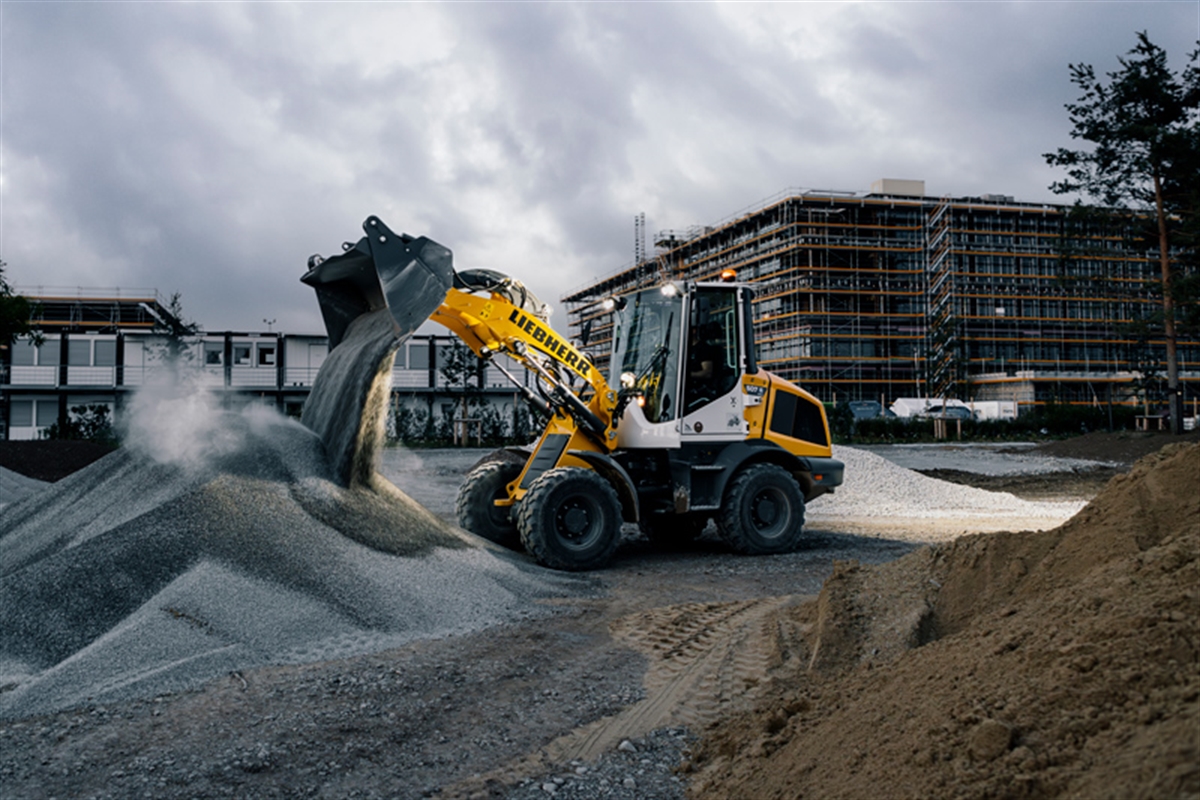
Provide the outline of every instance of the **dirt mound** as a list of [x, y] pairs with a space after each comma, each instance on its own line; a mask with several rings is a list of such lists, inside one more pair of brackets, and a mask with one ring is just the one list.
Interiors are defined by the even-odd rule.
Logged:
[[1200, 445], [1178, 444], [1142, 460], [1126, 476], [1119, 476], [1079, 515], [1055, 531], [975, 536], [921, 551], [877, 568], [840, 563], [816, 602], [780, 611], [781, 621], [806, 631], [805, 646], [776, 670], [773, 683], [751, 711], [712, 727], [685, 769], [696, 772], [690, 789], [694, 798], [742, 797], [1193, 797], [1200, 794], [1200, 499], [1195, 489], [1200, 469]]
[[51, 482], [57, 481], [103, 457], [112, 451], [112, 447], [89, 441], [53, 440], [34, 440], [30, 441], [0, 441], [0, 466], [36, 480]]

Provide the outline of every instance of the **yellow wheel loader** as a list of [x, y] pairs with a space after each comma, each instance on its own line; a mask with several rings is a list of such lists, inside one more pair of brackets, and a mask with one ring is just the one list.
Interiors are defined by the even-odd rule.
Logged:
[[622, 523], [637, 523], [651, 539], [680, 541], [696, 537], [713, 518], [722, 537], [734, 550], [751, 555], [791, 552], [801, 542], [805, 504], [841, 484], [844, 464], [832, 458], [827, 417], [816, 397], [757, 366], [752, 331], [752, 289], [749, 285], [721, 282], [671, 283], [604, 300], [615, 316], [608, 380], [585, 353], [548, 325], [546, 308], [518, 281], [491, 270], [453, 271], [449, 250], [427, 239], [393, 234], [376, 216], [364, 222], [365, 238], [328, 260], [314, 255], [302, 280], [316, 289], [333, 350], [356, 315], [389, 307], [399, 342], [429, 318], [452, 330], [480, 359], [504, 354], [535, 374], [536, 394], [495, 361], [546, 423], [532, 450], [478, 467], [465, 477], [456, 508], [462, 528], [509, 547], [521, 546], [541, 564], [560, 570], [589, 570], [605, 566], [618, 546]]

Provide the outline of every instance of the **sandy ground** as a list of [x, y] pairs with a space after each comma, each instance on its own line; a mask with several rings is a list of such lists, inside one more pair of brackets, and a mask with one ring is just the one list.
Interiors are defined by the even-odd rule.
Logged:
[[1200, 470], [1200, 445], [1176, 444], [1138, 462], [1130, 473], [1114, 478], [1083, 512], [1053, 531], [966, 536], [877, 567], [840, 563], [816, 600], [780, 610], [769, 624], [793, 632], [766, 687], [746, 711], [727, 715], [708, 730], [685, 766], [692, 798], [994, 798], [1194, 798], [1200, 795], [1200, 499], [1195, 491]]
[[[632, 536], [611, 567], [588, 577], [594, 591], [541, 601], [557, 614], [460, 636], [415, 642], [391, 651], [344, 660], [234, 672], [198, 690], [0, 722], [0, 789], [5, 797], [210, 797], [243, 796], [394, 797], [683, 797], [685, 780], [674, 772], [697, 733], [716, 720], [750, 707], [772, 672], [803, 644], [801, 627], [780, 624], [781, 615], [816, 596], [838, 562], [885, 564], [920, 547], [922, 524], [865, 520], [863, 532], [813, 525], [806, 550], [773, 558], [738, 558], [708, 537], [686, 552], [663, 552]], [[386, 451], [381, 472], [436, 514], [449, 521], [458, 483], [481, 451]], [[1043, 476], [1041, 488], [1057, 479]]]

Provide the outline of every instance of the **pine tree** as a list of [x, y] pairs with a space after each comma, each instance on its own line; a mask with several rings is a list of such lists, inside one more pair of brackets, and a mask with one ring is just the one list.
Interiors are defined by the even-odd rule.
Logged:
[[[1066, 104], [1073, 127], [1070, 136], [1092, 144], [1088, 150], [1061, 149], [1044, 155], [1049, 165], [1064, 167], [1069, 177], [1050, 186], [1055, 193], [1082, 193], [1115, 210], [1122, 209], [1153, 222], [1147, 241], [1153, 244], [1162, 275], [1162, 324], [1165, 337], [1172, 432], [1182, 433], [1182, 397], [1178, 377], [1176, 303], [1194, 289], [1196, 268], [1195, 241], [1197, 186], [1200, 182], [1197, 123], [1200, 112], [1200, 69], [1196, 68], [1200, 49], [1191, 54], [1188, 66], [1179, 76], [1168, 68], [1166, 52], [1151, 42], [1145, 32], [1140, 32], [1137, 45], [1120, 61], [1121, 69], [1107, 74], [1108, 83], [1097, 78], [1092, 65], [1070, 64], [1071, 80], [1082, 92], [1078, 102]], [[1193, 309], [1185, 307], [1183, 317], [1190, 321]]]

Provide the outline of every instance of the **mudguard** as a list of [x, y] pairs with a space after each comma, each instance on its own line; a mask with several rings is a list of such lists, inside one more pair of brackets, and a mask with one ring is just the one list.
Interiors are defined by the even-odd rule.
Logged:
[[622, 507], [622, 515], [625, 522], [636, 523], [640, 517], [639, 499], [633, 480], [625, 469], [616, 461], [608, 455], [592, 451], [578, 450], [571, 450], [570, 454], [583, 461], [610, 483], [616, 491]]

